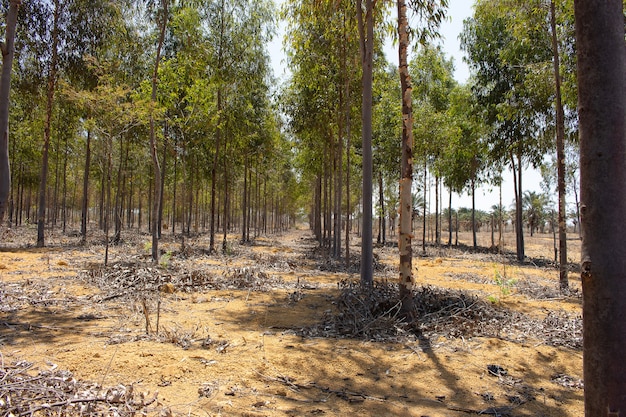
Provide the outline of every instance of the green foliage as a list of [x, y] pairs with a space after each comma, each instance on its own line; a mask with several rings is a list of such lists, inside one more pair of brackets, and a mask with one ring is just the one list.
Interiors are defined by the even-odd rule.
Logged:
[[169, 251], [159, 257], [159, 266], [163, 268], [167, 268], [169, 265], [172, 257], [172, 253], [173, 252]]
[[502, 275], [496, 267], [494, 274], [494, 281], [496, 285], [500, 288], [500, 295], [505, 296], [510, 295], [512, 287], [517, 283], [517, 280], [513, 278], [508, 278]]
[[551, 53], [549, 33], [545, 24], [547, 11], [541, 8], [530, 9], [520, 2], [504, 0], [482, 0], [477, 2], [474, 15], [464, 23], [464, 31], [461, 36], [462, 45], [475, 76], [473, 91], [479, 104], [484, 110], [483, 116], [491, 128], [489, 150], [493, 161], [509, 161], [511, 153], [522, 156], [524, 160], [535, 166], [539, 164], [550, 143], [546, 128], [552, 111]]

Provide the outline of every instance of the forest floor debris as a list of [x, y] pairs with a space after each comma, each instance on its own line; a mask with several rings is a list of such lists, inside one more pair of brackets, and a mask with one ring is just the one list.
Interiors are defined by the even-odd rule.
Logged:
[[[103, 266], [103, 240], [82, 248], [69, 237], [57, 236], [49, 248], [35, 249], [26, 243], [33, 235], [14, 233], [4, 249], [0, 248], [0, 415], [192, 415], [253, 416], [316, 415], [463, 416], [469, 413], [508, 416], [576, 416], [582, 413], [581, 303], [578, 277], [572, 272], [570, 293], [558, 292], [558, 271], [541, 257], [550, 254], [552, 240], [540, 236], [527, 242], [532, 261], [521, 265], [510, 256], [467, 248], [428, 247], [425, 255], [414, 259], [418, 284], [414, 292], [415, 320], [408, 322], [399, 312], [395, 251], [391, 246], [376, 247], [375, 283], [371, 291], [364, 292], [358, 282], [358, 267], [333, 258], [304, 231], [295, 231], [280, 237], [260, 238], [244, 245], [232, 243], [227, 254], [207, 254], [205, 237], [163, 240], [163, 256], [158, 264], [151, 263], [146, 249], [147, 235], [129, 233], [121, 245], [111, 246], [108, 266]], [[489, 371], [491, 366], [506, 373]]]

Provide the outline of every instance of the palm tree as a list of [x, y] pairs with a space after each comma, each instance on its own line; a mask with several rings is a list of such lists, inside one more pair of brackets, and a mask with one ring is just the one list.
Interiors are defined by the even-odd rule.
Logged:
[[527, 223], [530, 230], [530, 235], [533, 236], [534, 231], [538, 229], [543, 224], [546, 214], [546, 207], [549, 200], [545, 194], [537, 193], [533, 191], [526, 191], [523, 196], [522, 202], [523, 212], [523, 217]]

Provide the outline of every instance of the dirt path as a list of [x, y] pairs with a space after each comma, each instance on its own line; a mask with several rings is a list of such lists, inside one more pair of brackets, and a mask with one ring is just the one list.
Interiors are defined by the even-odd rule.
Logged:
[[[304, 231], [258, 240], [252, 246], [231, 245], [231, 255], [208, 256], [201, 250], [207, 242], [188, 240], [183, 251], [177, 242], [162, 244], [169, 253], [158, 268], [147, 263], [146, 236], [131, 236], [123, 246], [111, 248], [111, 266], [102, 269], [103, 246], [38, 249], [0, 249], [0, 348], [4, 375], [55, 376], [63, 369], [68, 380], [86, 381], [82, 391], [111, 401], [102, 404], [109, 411], [156, 398], [146, 409], [151, 415], [244, 416], [362, 415], [367, 416], [466, 416], [479, 413], [502, 416], [578, 416], [583, 414], [582, 351], [575, 345], [580, 303], [578, 296], [562, 297], [557, 292], [557, 273], [554, 268], [510, 263], [507, 257], [484, 253], [431, 248], [430, 257], [416, 259], [419, 281], [437, 295], [440, 287], [463, 292], [482, 309], [450, 307], [449, 312], [437, 310], [427, 317], [436, 317], [421, 336], [400, 330], [381, 342], [336, 334], [338, 323], [346, 327], [338, 300], [340, 280], [357, 280], [357, 275], [326, 257]], [[470, 310], [482, 314], [491, 308], [547, 330], [537, 334], [520, 323], [497, 327], [493, 317], [469, 317]], [[377, 248], [377, 279], [394, 281], [395, 249]], [[551, 240], [540, 237], [529, 241], [529, 251], [535, 260], [551, 250]], [[16, 403], [15, 387], [0, 382], [0, 410], [10, 410], [7, 397]], [[71, 414], [89, 411], [87, 401], [66, 409]], [[484, 333], [498, 328], [498, 335], [476, 336], [477, 328]], [[577, 275], [572, 272], [572, 287], [577, 288]]]

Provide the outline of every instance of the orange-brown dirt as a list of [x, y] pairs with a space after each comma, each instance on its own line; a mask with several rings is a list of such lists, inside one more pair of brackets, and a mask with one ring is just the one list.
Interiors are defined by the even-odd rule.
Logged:
[[[105, 249], [101, 240], [84, 247], [78, 245], [78, 238], [50, 235], [47, 248], [27, 247], [23, 242], [35, 240], [32, 229], [6, 233], [0, 249], [0, 369], [9, 370], [14, 364], [29, 363], [29, 375], [52, 369], [68, 370], [76, 380], [90, 381], [100, 390], [121, 385], [158, 399], [143, 410], [150, 415], [201, 416], [466, 416], [470, 415], [571, 417], [583, 415], [582, 354], [580, 348], [555, 345], [533, 336], [513, 337], [504, 332], [496, 336], [450, 335], [423, 337], [397, 337], [379, 341], [355, 337], [307, 336], [303, 329], [324, 326], [323, 321], [337, 312], [340, 280], [358, 280], [358, 273], [327, 266], [333, 263], [320, 253], [307, 230], [296, 230], [282, 235], [257, 239], [250, 245], [231, 244], [227, 255], [207, 255], [202, 249], [207, 247], [206, 237], [184, 240], [185, 247], [165, 235], [160, 248], [167, 252], [158, 267], [149, 265], [149, 235], [125, 235], [123, 244], [109, 247], [109, 268], [102, 268]], [[427, 247], [427, 255], [413, 258], [417, 284], [461, 290], [492, 307], [518, 312], [541, 321], [553, 310], [574, 317], [581, 315], [580, 282], [576, 270], [581, 244], [573, 235], [567, 243], [573, 270], [569, 276], [573, 294], [565, 296], [532, 297], [519, 289], [535, 285], [557, 290], [558, 270], [548, 262], [553, 256], [552, 235], [526, 237], [527, 263], [519, 264], [509, 257], [465, 247], [455, 249]], [[187, 271], [190, 280], [211, 276], [217, 281], [249, 275], [266, 287], [232, 288], [183, 287], [175, 275]], [[127, 290], [123, 281], [106, 281], [107, 273], [128, 277], [142, 277], [156, 270], [168, 277], [158, 291]], [[394, 281], [398, 251], [389, 246], [374, 248], [377, 260], [376, 279]], [[514, 234], [505, 234], [505, 251], [514, 250]], [[490, 246], [490, 234], [479, 234], [480, 246]], [[0, 401], [0, 414], [8, 416], [9, 405]], [[0, 397], [11, 392], [0, 380]], [[462, 233], [460, 242], [468, 244], [471, 236]], [[358, 252], [358, 240], [354, 236], [352, 253]]]

